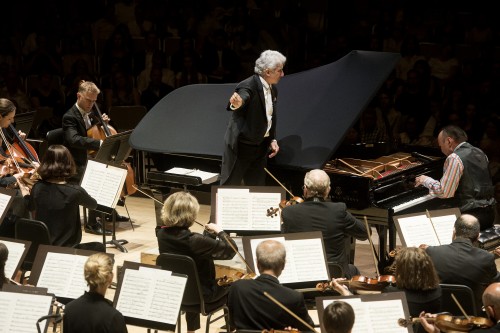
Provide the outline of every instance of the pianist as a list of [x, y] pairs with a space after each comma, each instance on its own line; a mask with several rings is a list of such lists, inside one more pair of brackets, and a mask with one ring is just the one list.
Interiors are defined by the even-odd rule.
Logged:
[[265, 50], [255, 62], [254, 75], [246, 79], [238, 84], [235, 91], [230, 97], [227, 110], [233, 112], [228, 125], [224, 140], [224, 150], [221, 173], [221, 185], [240, 185], [243, 179], [245, 186], [260, 186], [265, 185], [265, 177], [266, 157], [272, 158], [278, 153], [279, 147], [275, 138], [277, 89], [275, 86], [284, 75], [283, 68], [287, 58], [277, 51]]
[[489, 228], [493, 225], [495, 217], [495, 208], [494, 189], [488, 167], [489, 162], [487, 157], [482, 150], [473, 146], [467, 142], [467, 134], [457, 126], [450, 125], [443, 128], [438, 136], [438, 143], [442, 151], [447, 157], [444, 166], [443, 175], [441, 180], [434, 180], [433, 178], [423, 175], [416, 177], [415, 186], [423, 186], [429, 189], [431, 195], [442, 199], [449, 198], [454, 198], [454, 205], [460, 208], [462, 214], [466, 213], [474, 216], [479, 220], [481, 229], [482, 230]]

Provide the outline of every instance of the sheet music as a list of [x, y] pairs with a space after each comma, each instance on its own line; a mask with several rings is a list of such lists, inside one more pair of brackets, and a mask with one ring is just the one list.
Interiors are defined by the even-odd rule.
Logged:
[[431, 215], [431, 219], [438, 238], [441, 245], [451, 244], [452, 240], [453, 233], [455, 221], [457, 220], [457, 216], [453, 214], [452, 215], [448, 215], [433, 217]]
[[250, 242], [252, 250], [254, 263], [254, 267], [257, 267], [256, 248], [260, 242], [268, 239], [272, 239], [280, 242], [285, 245], [286, 253], [286, 262], [285, 267], [279, 278], [280, 283], [289, 283], [328, 280], [328, 275], [325, 257], [321, 239], [317, 238], [305, 239], [287, 240], [283, 237], [271, 237], [273, 238], [252, 239]]
[[278, 209], [277, 216], [268, 216], [267, 209], [280, 207], [281, 193], [256, 192], [252, 192], [248, 189], [226, 189], [220, 188], [217, 193], [216, 200], [216, 223], [226, 230], [260, 230], [279, 231], [281, 226], [281, 221]]
[[48, 251], [37, 285], [35, 286], [48, 288], [48, 292], [60, 297], [75, 299], [81, 296], [87, 289], [87, 284], [84, 278], [84, 265], [88, 258], [87, 256], [49, 252]]
[[[407, 328], [399, 326], [398, 319], [405, 317], [402, 301], [400, 300], [370, 301], [362, 301], [361, 298], [346, 298], [340, 300], [350, 304], [352, 306], [356, 316], [354, 325], [351, 333], [397, 333], [408, 332]], [[335, 300], [325, 300], [323, 304], [324, 308]], [[383, 309], [383, 315], [381, 315], [381, 309]]]
[[174, 167], [164, 172], [167, 173], [182, 175], [185, 175], [195, 177], [199, 177], [202, 181], [203, 184], [208, 184], [212, 183], [218, 179], [219, 175], [218, 173], [213, 173], [200, 170], [196, 169], [191, 169], [176, 167]]
[[[37, 333], [36, 323], [39, 318], [49, 314], [52, 301], [52, 296], [46, 295], [27, 294], [11, 292], [0, 292], [0, 333], [9, 333], [13, 332], [20, 333]], [[40, 327], [46, 323], [44, 322], [40, 322]]]
[[25, 244], [21, 243], [13, 242], [2, 240], [0, 240], [0, 243], [4, 243], [7, 247], [9, 252], [8, 258], [5, 265], [5, 276], [9, 278], [13, 278], [14, 274], [16, 273], [16, 269], [23, 254], [25, 250]]
[[3, 216], [4, 213], [6, 208], [8, 207], [9, 203], [12, 198], [13, 197], [4, 193], [0, 193], [0, 216]]
[[175, 325], [176, 324], [185, 287], [187, 281], [186, 277], [171, 275], [171, 272], [158, 269], [155, 274], [151, 274], [149, 270], [140, 270], [126, 269], [118, 298], [116, 309], [121, 312], [123, 316], [164, 323]]
[[425, 214], [421, 215], [413, 216], [410, 217], [400, 218], [397, 220], [399, 225], [400, 236], [406, 247], [417, 247], [422, 244], [426, 244], [430, 246], [435, 246], [440, 245], [439, 239], [435, 232], [431, 222]]
[[91, 160], [89, 160], [82, 180], [81, 185], [89, 194], [91, 196], [96, 199], [97, 203], [102, 206], [111, 208], [115, 208], [127, 174], [127, 170]]

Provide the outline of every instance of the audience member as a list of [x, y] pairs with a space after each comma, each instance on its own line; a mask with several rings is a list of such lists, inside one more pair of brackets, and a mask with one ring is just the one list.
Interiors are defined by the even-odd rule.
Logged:
[[129, 106], [140, 105], [140, 95], [138, 91], [134, 86], [132, 77], [123, 70], [116, 70], [112, 75], [112, 79], [110, 87], [106, 88], [104, 91], [105, 106], [107, 111], [113, 106]]
[[192, 54], [185, 54], [183, 57], [182, 68], [176, 73], [175, 82], [175, 88], [187, 85], [194, 84], [207, 83], [207, 77], [199, 71], [198, 66], [195, 62]]
[[318, 169], [307, 172], [304, 179], [303, 193], [305, 202], [298, 205], [293, 205], [283, 208], [282, 213], [282, 229], [284, 233], [304, 232], [313, 231], [322, 231], [323, 241], [328, 262], [336, 263], [342, 266], [345, 277], [350, 278], [356, 275], [360, 275], [359, 271], [354, 265], [350, 264], [350, 254], [351, 240], [353, 237], [360, 240], [366, 240], [368, 234], [365, 225], [354, 217], [347, 211], [345, 203], [335, 202], [330, 202], [329, 198], [330, 188], [330, 178], [326, 172]]
[[162, 69], [157, 67], [152, 67], [150, 74], [150, 79], [149, 83], [147, 87], [141, 94], [140, 98], [141, 104], [145, 106], [148, 111], [155, 105], [164, 97], [171, 92], [174, 88], [167, 84], [162, 81], [163, 74]]
[[127, 27], [123, 25], [118, 25], [109, 39], [105, 43], [101, 60], [100, 75], [105, 76], [111, 75], [115, 68], [119, 68], [124, 69], [127, 73], [132, 73], [133, 65], [133, 45], [131, 37]]
[[84, 276], [89, 288], [83, 295], [67, 304], [64, 311], [63, 330], [67, 332], [84, 333], [127, 333], [128, 331], [123, 317], [121, 313], [113, 307], [112, 302], [105, 298], [106, 291], [111, 284], [113, 279], [113, 260], [109, 255], [102, 253], [90, 255], [84, 266]]
[[[227, 295], [227, 288], [218, 286], [216, 282], [214, 260], [222, 260], [231, 259], [235, 254], [233, 247], [238, 248], [234, 242], [222, 229], [219, 225], [211, 223], [205, 224], [205, 230], [209, 233], [201, 234], [193, 232], [189, 229], [195, 222], [199, 211], [199, 203], [193, 195], [182, 191], [171, 194], [166, 200], [162, 209], [162, 216], [163, 226], [155, 228], [160, 253], [171, 253], [190, 256], [195, 260], [204, 298], [206, 303], [225, 302]], [[187, 331], [191, 333], [200, 328], [200, 313], [186, 312]]]
[[161, 73], [161, 82], [173, 88], [175, 85], [175, 73], [170, 69], [166, 67], [165, 61], [165, 57], [163, 53], [159, 51], [154, 51], [150, 62], [140, 73], [137, 78], [137, 90], [142, 94], [146, 89], [151, 81], [151, 73], [154, 68], [160, 69]]
[[427, 254], [431, 257], [441, 282], [441, 283], [465, 285], [471, 288], [476, 298], [476, 303], [478, 307], [481, 302], [481, 297], [486, 286], [493, 282], [500, 282], [500, 273], [496, 270], [495, 255], [472, 245], [478, 240], [480, 227], [479, 222], [473, 215], [463, 214], [455, 222], [451, 244], [436, 246], [421, 245], [420, 247], [426, 250]]
[[203, 72], [207, 75], [209, 83], [219, 83], [236, 82], [241, 64], [238, 56], [227, 44], [227, 36], [223, 30], [219, 30], [214, 33], [214, 42], [205, 44], [202, 54]]
[[0, 90], [0, 98], [8, 99], [13, 102], [16, 106], [17, 113], [20, 114], [34, 110], [33, 109], [30, 100], [28, 96], [24, 91], [20, 77], [18, 72], [14, 68], [10, 68], [4, 75], [5, 87]]
[[278, 279], [284, 269], [286, 261], [286, 250], [283, 244], [275, 240], [264, 240], [257, 245], [255, 254], [257, 262], [257, 267], [260, 275], [254, 279], [241, 279], [233, 283], [229, 289], [228, 306], [230, 314], [231, 328], [238, 330], [282, 330], [288, 327], [296, 328], [301, 331], [311, 331], [308, 327], [280, 307], [264, 295], [264, 291], [268, 293], [313, 328], [314, 324], [306, 308], [303, 295], [299, 292], [281, 285]]

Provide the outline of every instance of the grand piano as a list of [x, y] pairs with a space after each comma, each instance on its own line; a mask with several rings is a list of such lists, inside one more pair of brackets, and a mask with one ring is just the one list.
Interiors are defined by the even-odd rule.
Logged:
[[[407, 209], [426, 205], [427, 201], [411, 202], [425, 196], [424, 190], [412, 188], [409, 179], [418, 174], [439, 175], [442, 171], [443, 158], [416, 152], [407, 158], [409, 166], [386, 177], [369, 177], [357, 174], [338, 172], [336, 154], [348, 129], [352, 127], [392, 70], [399, 59], [399, 54], [368, 51], [353, 51], [335, 62], [296, 74], [284, 75], [279, 84], [277, 136], [281, 152], [269, 163], [269, 170], [295, 194], [300, 195], [304, 173], [311, 169], [324, 168], [332, 178], [332, 200], [345, 201], [352, 212], [360, 217], [367, 216], [369, 223], [377, 227], [380, 239], [379, 262], [384, 265], [387, 251], [395, 247], [395, 229], [392, 217], [394, 213], [406, 213]], [[145, 182], [150, 186], [170, 188], [182, 185], [185, 189], [210, 192], [210, 186], [176, 180], [166, 176], [164, 171], [173, 167], [196, 168], [206, 171], [219, 172], [224, 148], [223, 138], [230, 115], [226, 110], [227, 101], [237, 84], [199, 84], [182, 87], [169, 94], [150, 110], [134, 130], [130, 138], [130, 144], [135, 149], [149, 154], [153, 157], [157, 171], [148, 171]], [[269, 185], [277, 185], [271, 178]], [[386, 170], [371, 170], [380, 173]]]

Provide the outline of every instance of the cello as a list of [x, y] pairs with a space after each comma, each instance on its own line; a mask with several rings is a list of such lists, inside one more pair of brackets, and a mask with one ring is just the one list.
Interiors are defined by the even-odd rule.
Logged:
[[[114, 135], [118, 133], [114, 128], [105, 122], [102, 118], [102, 114], [97, 104], [94, 104], [97, 114], [93, 115], [97, 123], [91, 126], [87, 131], [87, 136], [93, 138], [97, 140], [103, 140], [108, 137]], [[123, 190], [122, 197], [134, 194], [137, 190], [135, 186], [135, 175], [130, 163], [123, 161], [122, 164], [127, 169], [127, 173], [125, 181], [125, 186]], [[95, 151], [89, 151], [89, 155], [94, 156], [98, 153]]]

